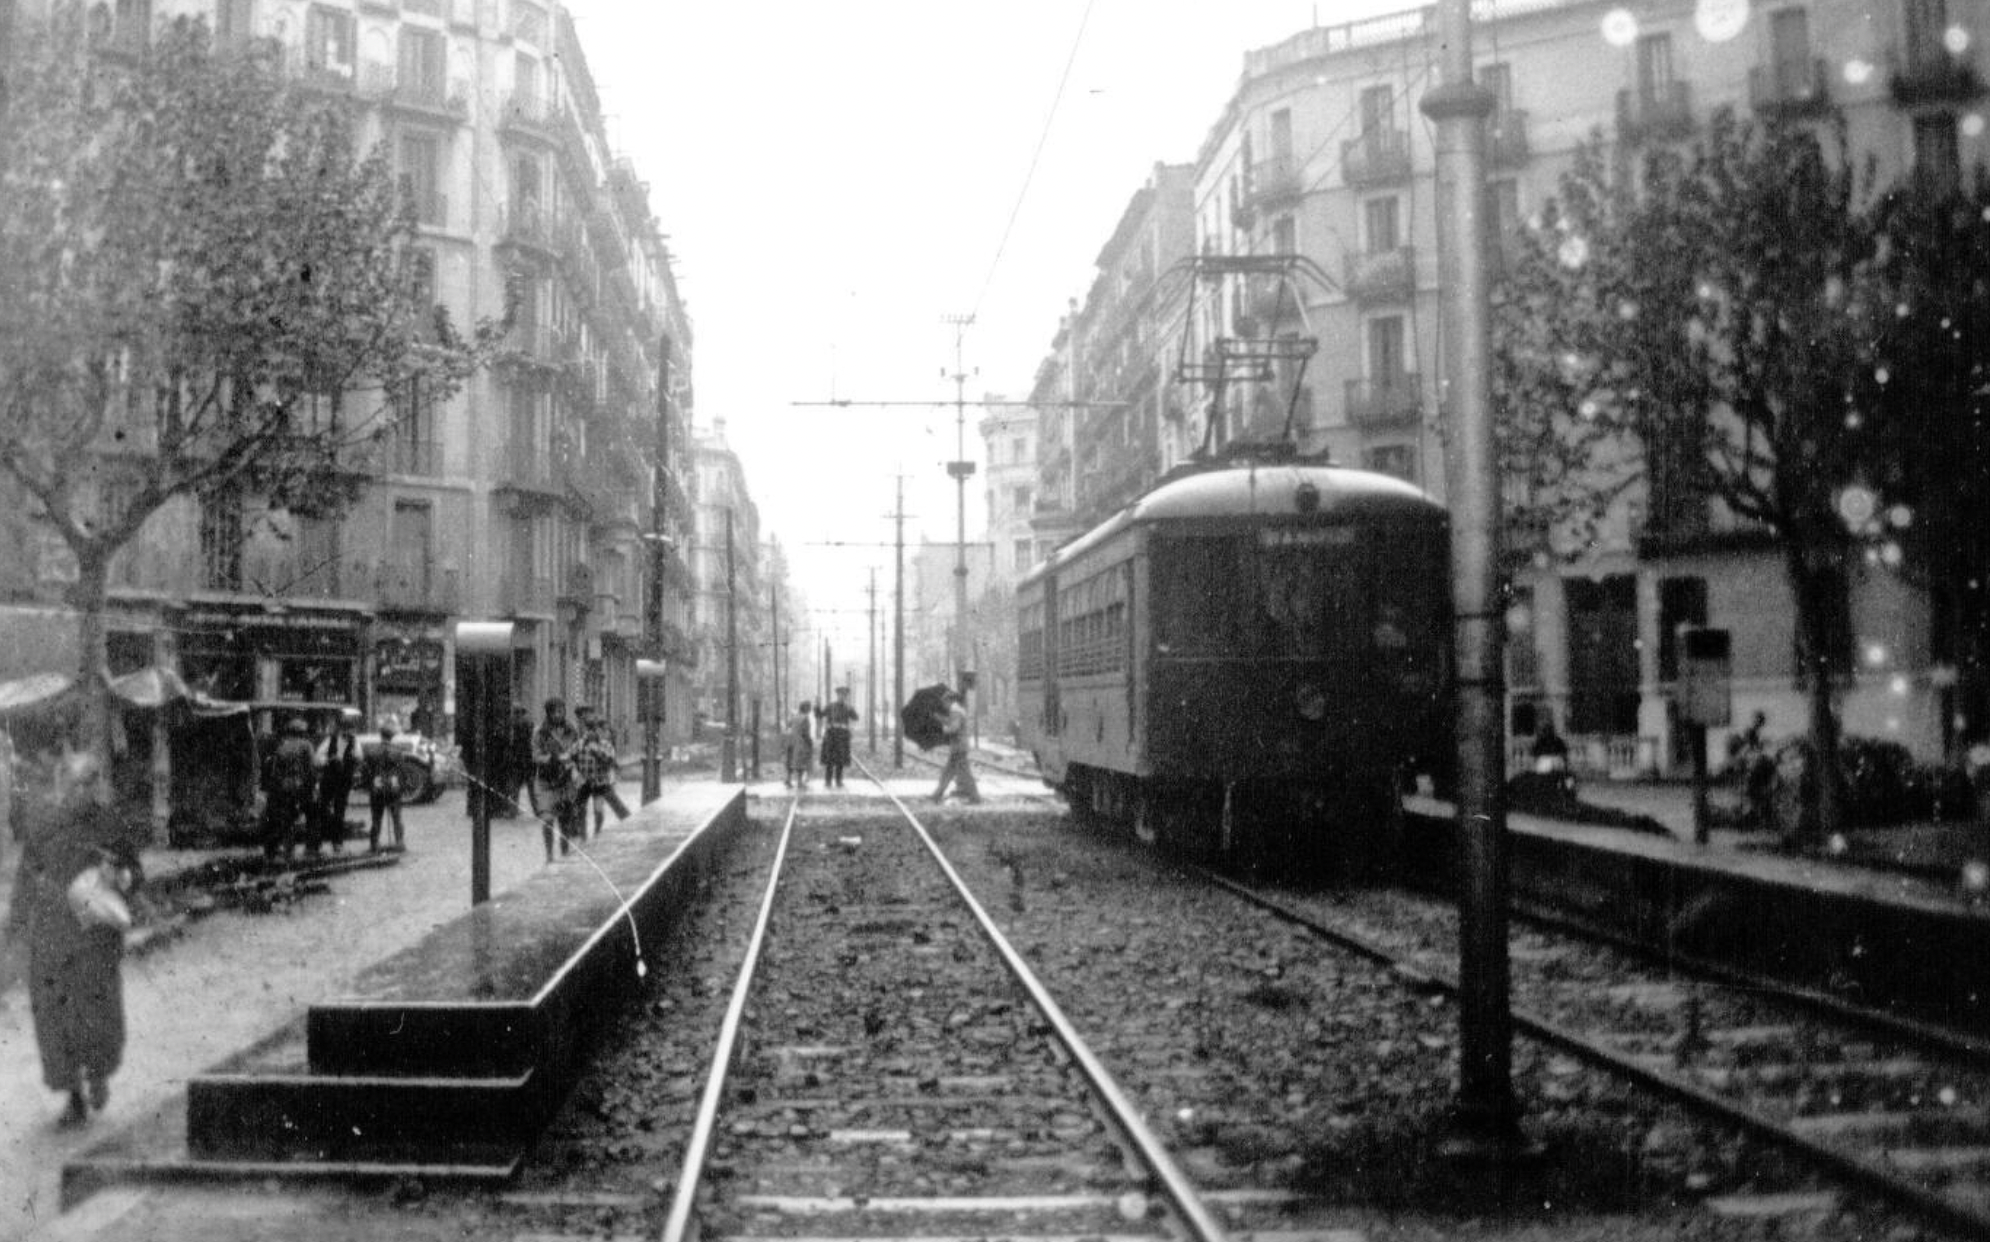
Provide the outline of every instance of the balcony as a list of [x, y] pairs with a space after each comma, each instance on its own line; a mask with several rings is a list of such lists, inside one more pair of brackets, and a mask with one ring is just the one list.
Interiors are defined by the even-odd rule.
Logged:
[[560, 131], [555, 105], [536, 93], [512, 92], [503, 99], [499, 116], [499, 130], [502, 135], [529, 139], [551, 147], [558, 143]]
[[529, 323], [515, 323], [500, 343], [500, 360], [535, 364], [546, 367], [557, 367], [565, 359], [566, 347], [564, 334], [549, 326]]
[[1889, 48], [1890, 88], [1895, 101], [1903, 106], [1969, 101], [1983, 92], [1983, 84], [1969, 57], [1968, 42], [1961, 53], [1951, 52], [1939, 39], [1922, 39]]
[[331, 555], [313, 555], [300, 551], [276, 554], [249, 554], [241, 557], [239, 581], [233, 585], [227, 584], [225, 574], [208, 578], [208, 585], [272, 599], [332, 600], [345, 598], [339, 559]]
[[1750, 108], [1760, 115], [1796, 119], [1828, 115], [1833, 109], [1828, 68], [1822, 57], [1754, 67], [1749, 70], [1748, 86]]
[[1267, 209], [1299, 200], [1304, 194], [1303, 170], [1296, 158], [1290, 155], [1279, 155], [1254, 163], [1250, 169], [1243, 206], [1252, 210]]
[[1352, 300], [1365, 303], [1406, 300], [1413, 293], [1415, 286], [1415, 258], [1413, 246], [1400, 246], [1381, 251], [1347, 256], [1344, 271], [1346, 293]]
[[1422, 414], [1422, 397], [1419, 373], [1400, 372], [1389, 376], [1349, 380], [1346, 384], [1346, 414], [1349, 425], [1365, 428], [1394, 427], [1416, 422]]
[[439, 568], [425, 561], [384, 560], [375, 567], [375, 599], [382, 609], [439, 614], [452, 614], [460, 611], [459, 580], [457, 571], [452, 568]]
[[418, 225], [433, 228], [446, 228], [449, 221], [449, 204], [447, 196], [432, 187], [418, 187], [405, 174], [401, 180], [401, 192], [403, 199]]
[[1486, 153], [1489, 163], [1495, 166], [1508, 167], [1524, 163], [1531, 154], [1528, 135], [1528, 113], [1523, 110], [1505, 109], [1494, 112], [1488, 119], [1486, 133]]
[[499, 467], [498, 477], [494, 481], [494, 490], [509, 497], [509, 512], [518, 515], [544, 510], [565, 494], [563, 473], [555, 466], [552, 453], [532, 440], [514, 437]]
[[348, 63], [314, 61], [307, 58], [294, 66], [297, 79], [301, 85], [313, 90], [337, 94], [350, 94], [354, 92], [356, 83], [355, 65]]
[[1378, 130], [1343, 143], [1341, 151], [1341, 165], [1343, 180], [1348, 186], [1358, 188], [1398, 183], [1409, 179], [1411, 172], [1411, 158], [1407, 132], [1402, 130]]
[[1629, 145], [1676, 141], [1689, 136], [1694, 127], [1690, 104], [1689, 84], [1683, 81], [1672, 81], [1654, 86], [1650, 91], [1625, 89], [1619, 92], [1617, 100], [1617, 123], [1620, 139]]
[[548, 575], [506, 574], [500, 580], [499, 612], [511, 615], [528, 615], [550, 618], [554, 613], [554, 605], [552, 580]]
[[533, 199], [525, 199], [500, 205], [498, 216], [499, 246], [525, 250], [550, 260], [557, 256], [555, 229], [550, 214]]

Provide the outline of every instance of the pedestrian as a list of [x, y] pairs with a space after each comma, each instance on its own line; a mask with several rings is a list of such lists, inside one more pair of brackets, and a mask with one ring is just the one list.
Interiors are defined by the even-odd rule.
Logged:
[[309, 854], [319, 855], [324, 841], [329, 840], [334, 851], [343, 850], [346, 812], [359, 765], [358, 743], [352, 727], [358, 711], [346, 709], [330, 723], [330, 732], [317, 754], [318, 788], [307, 845]]
[[[58, 1124], [76, 1127], [108, 1105], [110, 1078], [120, 1066], [126, 1039], [121, 967], [130, 901], [143, 877], [138, 853], [146, 833], [105, 801], [102, 759], [93, 751], [67, 751], [46, 765], [42, 789], [17, 789], [25, 836], [7, 929], [9, 937], [25, 937], [28, 956], [29, 999], [46, 1086], [69, 1097]], [[93, 884], [116, 895], [87, 901], [77, 896]]]
[[579, 781], [583, 828], [588, 820], [587, 810], [592, 807], [593, 836], [599, 836], [605, 819], [604, 803], [616, 813], [618, 820], [628, 819], [629, 810], [614, 787], [618, 771], [618, 757], [614, 742], [606, 724], [593, 707], [584, 705], [576, 708], [580, 737], [576, 758], [577, 777]]
[[814, 755], [812, 702], [804, 701], [799, 704], [783, 736], [783, 749], [785, 770], [784, 787], [806, 789]]
[[527, 810], [536, 817], [537, 809], [531, 799], [532, 749], [533, 727], [527, 710], [522, 704], [512, 707], [507, 749], [501, 769], [500, 809], [498, 813], [501, 818], [515, 818], [521, 810]]
[[969, 723], [963, 695], [959, 691], [949, 690], [947, 698], [947, 706], [940, 718], [940, 724], [948, 745], [948, 759], [940, 774], [939, 782], [930, 799], [936, 804], [944, 802], [950, 782], [956, 784], [958, 794], [968, 803], [977, 804], [983, 801], [969, 762]]
[[302, 718], [293, 717], [285, 722], [279, 738], [266, 763], [263, 847], [266, 858], [288, 860], [294, 842], [293, 837], [299, 818], [309, 819], [315, 808], [315, 775], [316, 753], [309, 739], [309, 728]]
[[380, 723], [380, 741], [364, 748], [361, 758], [360, 778], [368, 793], [369, 811], [369, 853], [379, 853], [383, 818], [391, 818], [393, 829], [393, 847], [405, 850], [405, 837], [402, 813], [402, 790], [401, 759], [393, 744], [397, 732], [391, 720]]
[[826, 787], [842, 788], [844, 771], [851, 761], [852, 741], [852, 725], [858, 718], [858, 712], [849, 704], [850, 686], [844, 685], [835, 688], [835, 701], [819, 712], [825, 721], [821, 753]]
[[565, 700], [556, 697], [545, 700], [543, 721], [533, 733], [531, 751], [533, 764], [532, 779], [534, 809], [541, 823], [547, 861], [552, 863], [557, 853], [564, 856], [584, 833], [585, 807], [580, 794], [575, 762], [580, 739], [578, 731], [567, 718]]
[[1539, 774], [1554, 774], [1565, 773], [1568, 769], [1569, 748], [1566, 742], [1556, 729], [1552, 714], [1544, 714], [1541, 720], [1531, 746], [1534, 771]]

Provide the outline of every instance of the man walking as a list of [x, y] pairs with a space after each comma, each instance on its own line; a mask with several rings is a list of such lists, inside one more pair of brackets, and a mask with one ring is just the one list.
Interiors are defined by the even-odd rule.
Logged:
[[932, 801], [937, 804], [944, 801], [950, 782], [956, 783], [959, 795], [969, 804], [977, 804], [983, 801], [969, 763], [969, 722], [962, 695], [957, 691], [949, 691], [946, 710], [941, 724], [948, 746], [948, 759], [940, 774], [938, 785], [932, 795]]
[[592, 808], [593, 836], [600, 835], [605, 818], [602, 802], [616, 813], [618, 820], [628, 819], [629, 810], [615, 789], [618, 766], [616, 749], [607, 727], [595, 707], [584, 705], [575, 709], [580, 729], [580, 744], [575, 758], [580, 788], [581, 816], [585, 828], [588, 808]]
[[541, 823], [547, 862], [570, 851], [572, 843], [585, 833], [585, 807], [579, 791], [575, 762], [580, 736], [567, 717], [564, 699], [555, 697], [545, 701], [543, 721], [532, 735], [532, 794], [536, 812]]
[[282, 735], [268, 761], [266, 787], [267, 798], [264, 827], [264, 854], [269, 859], [288, 858], [293, 842], [292, 836], [299, 816], [308, 816], [313, 810], [315, 752], [308, 738], [308, 726], [301, 718], [291, 718], [284, 724]]
[[369, 851], [375, 853], [379, 851], [383, 817], [391, 817], [393, 828], [393, 846], [405, 850], [405, 838], [401, 807], [402, 790], [399, 758], [392, 744], [396, 733], [391, 722], [381, 722], [380, 741], [366, 748], [361, 758], [361, 780], [368, 792], [369, 806]]

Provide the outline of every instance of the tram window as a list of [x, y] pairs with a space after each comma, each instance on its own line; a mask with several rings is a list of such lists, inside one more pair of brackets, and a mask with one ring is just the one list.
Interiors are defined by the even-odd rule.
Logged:
[[1248, 603], [1250, 593], [1244, 542], [1236, 537], [1190, 537], [1155, 542], [1152, 559], [1155, 639], [1163, 655], [1245, 655], [1250, 631]]
[[1314, 657], [1358, 645], [1360, 631], [1365, 626], [1369, 588], [1366, 557], [1354, 546], [1322, 542], [1263, 546], [1258, 549], [1258, 597], [1266, 634], [1266, 655]]

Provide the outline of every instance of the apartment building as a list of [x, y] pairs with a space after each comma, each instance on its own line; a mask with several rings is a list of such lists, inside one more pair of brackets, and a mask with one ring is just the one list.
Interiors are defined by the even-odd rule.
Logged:
[[[516, 628], [515, 700], [531, 704], [555, 694], [600, 704], [626, 740], [637, 736], [634, 660], [658, 648], [651, 627], [663, 630], [672, 666], [670, 733], [689, 728], [689, 648], [666, 640], [688, 629], [688, 573], [672, 549], [691, 516], [687, 489], [652, 472], [660, 446], [684, 445], [693, 334], [642, 179], [606, 142], [598, 96], [570, 17], [559, 5], [530, 0], [123, 0], [90, 8], [99, 35], [125, 51], [140, 51], [162, 21], [204, 17], [223, 46], [266, 45], [304, 89], [355, 108], [363, 141], [386, 152], [419, 221], [416, 243], [434, 298], [461, 327], [513, 313], [515, 325], [494, 365], [444, 403], [400, 395], [395, 429], [370, 460], [352, 464], [368, 477], [361, 499], [338, 519], [302, 520], [266, 508], [252, 491], [167, 506], [113, 566], [113, 671], [163, 663], [200, 689], [231, 700], [340, 703], [445, 729], [454, 708], [452, 629], [457, 619], [509, 619]], [[19, 601], [6, 673], [73, 666], [73, 619], [55, 604], [63, 585], [60, 546], [31, 532], [5, 587]], [[647, 616], [649, 579], [665, 575], [665, 616]], [[659, 375], [668, 370], [671, 401], [659, 401]]]
[[1192, 167], [1157, 163], [1147, 183], [1133, 194], [1095, 262], [1096, 272], [1083, 304], [1066, 317], [1031, 394], [1039, 413], [1039, 438], [1045, 454], [1041, 465], [1039, 535], [1053, 546], [1126, 504], [1195, 447], [1187, 423], [1186, 394], [1179, 389], [1175, 372], [1193, 282], [1178, 267], [1193, 251]]
[[743, 730], [750, 722], [750, 701], [755, 694], [765, 696], [771, 691], [773, 661], [768, 592], [761, 570], [762, 538], [758, 509], [750, 493], [742, 462], [727, 439], [724, 418], [693, 432], [692, 468], [696, 483], [695, 520], [689, 547], [694, 600], [692, 642], [696, 654], [693, 690], [697, 717], [715, 731], [728, 720], [728, 695], [735, 645], [739, 719]]

